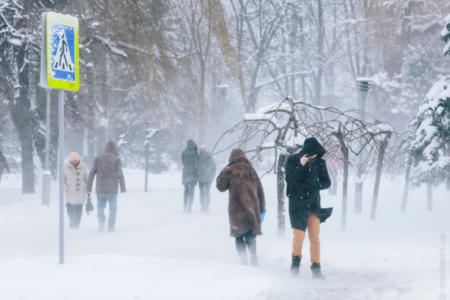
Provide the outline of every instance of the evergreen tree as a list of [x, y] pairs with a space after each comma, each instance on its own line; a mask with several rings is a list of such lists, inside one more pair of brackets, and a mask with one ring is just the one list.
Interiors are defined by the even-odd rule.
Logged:
[[[417, 115], [411, 124], [411, 128], [414, 134], [410, 151], [415, 160], [412, 181], [413, 185], [418, 186], [423, 183], [427, 183], [429, 187], [429, 210], [431, 207], [431, 185], [436, 185], [445, 182], [449, 183], [450, 170], [449, 165], [450, 151], [449, 153], [450, 139], [450, 76], [446, 76], [437, 82], [430, 90], [421, 104]], [[450, 14], [444, 19], [444, 28], [441, 32], [441, 37], [447, 44], [444, 50], [444, 55], [450, 54], [449, 48], [450, 38]]]

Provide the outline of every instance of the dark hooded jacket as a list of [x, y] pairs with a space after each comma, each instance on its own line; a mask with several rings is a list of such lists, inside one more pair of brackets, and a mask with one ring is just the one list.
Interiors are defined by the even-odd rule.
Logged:
[[214, 157], [211, 157], [209, 152], [204, 152], [199, 154], [199, 163], [198, 178], [198, 182], [205, 183], [210, 183], [214, 180], [216, 172], [216, 164], [213, 158]]
[[199, 162], [198, 157], [198, 152], [197, 154], [198, 149], [197, 144], [192, 140], [188, 140], [186, 149], [182, 153], [183, 172], [182, 177], [182, 185], [192, 184], [196, 185], [197, 182]]
[[229, 190], [229, 204], [228, 208], [230, 227], [230, 235], [233, 237], [238, 237], [250, 231], [255, 235], [261, 235], [261, 214], [265, 209], [265, 200], [263, 188], [258, 175], [241, 149], [234, 149], [231, 153], [229, 163], [216, 179], [217, 189], [222, 192]]
[[118, 152], [115, 143], [112, 141], [108, 141], [105, 148], [104, 152], [96, 157], [88, 177], [87, 186], [87, 191], [92, 193], [92, 188], [94, 177], [97, 176], [96, 181], [96, 193], [109, 193], [118, 194], [118, 184], [120, 184], [120, 189], [122, 193], [126, 192], [125, 182], [120, 158], [118, 156]]
[[[325, 150], [315, 138], [307, 138], [304, 143], [303, 147], [299, 153], [290, 156], [286, 164], [286, 169], [287, 195], [289, 198], [289, 211], [291, 224], [292, 228], [299, 229], [305, 231], [310, 213], [316, 214], [322, 223], [331, 215], [332, 208], [321, 208], [320, 197], [320, 191], [329, 188], [331, 184], [325, 161], [322, 157], [326, 152]], [[316, 158], [307, 162], [304, 167], [299, 160], [306, 154], [310, 156], [317, 154]]]

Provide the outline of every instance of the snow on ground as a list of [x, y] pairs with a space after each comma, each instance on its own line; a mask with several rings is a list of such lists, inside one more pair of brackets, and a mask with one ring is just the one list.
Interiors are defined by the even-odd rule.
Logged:
[[253, 299], [257, 300], [326, 299], [340, 300], [381, 299], [439, 299], [439, 234], [444, 234], [450, 239], [448, 213], [450, 209], [449, 192], [440, 187], [434, 191], [434, 212], [426, 212], [426, 188], [411, 190], [406, 214], [400, 213], [403, 184], [391, 183], [386, 179], [382, 180], [376, 221], [369, 219], [373, 183], [365, 183], [365, 195], [362, 215], [353, 215], [353, 194], [350, 192], [347, 228], [345, 234], [340, 231], [341, 196], [332, 197], [326, 192], [322, 193], [322, 207], [334, 206], [333, 216], [321, 226], [322, 258], [322, 269], [327, 279], [322, 281], [312, 280], [309, 268], [309, 241], [305, 240], [303, 258], [299, 278], [292, 278], [289, 273], [292, 234], [288, 221], [285, 239], [277, 239], [276, 223], [276, 188], [274, 175], [265, 176], [263, 180], [268, 204], [268, 213], [263, 224], [263, 236], [257, 238], [260, 263], [259, 268], [239, 266], [233, 239], [229, 237], [227, 209], [227, 195], [212, 188], [211, 214], [199, 214], [198, 189], [192, 214], [182, 214], [182, 196], [181, 173], [173, 171], [160, 175], [150, 175], [150, 192], [143, 193], [143, 172], [139, 170], [124, 170], [129, 192], [119, 195], [119, 208], [115, 233], [98, 233], [96, 216], [84, 214], [80, 230], [66, 230], [66, 264], [58, 265], [58, 229], [57, 182], [52, 182], [52, 202], [50, 208], [40, 205], [41, 188], [37, 186], [37, 194], [23, 196], [20, 192], [20, 178], [11, 177], [0, 183], [0, 300], [58, 300], [197, 299]]

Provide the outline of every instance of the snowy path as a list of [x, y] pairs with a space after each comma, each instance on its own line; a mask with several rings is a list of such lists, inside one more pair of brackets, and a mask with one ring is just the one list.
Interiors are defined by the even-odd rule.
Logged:
[[199, 214], [198, 189], [193, 214], [182, 214], [182, 189], [179, 172], [150, 177], [150, 193], [142, 193], [142, 171], [125, 170], [129, 193], [119, 195], [119, 210], [116, 234], [98, 233], [96, 217], [83, 215], [82, 229], [66, 231], [66, 264], [62, 266], [57, 264], [58, 210], [56, 203], [57, 184], [52, 181], [54, 198], [50, 208], [40, 205], [40, 191], [34, 195], [20, 195], [20, 182], [12, 178], [0, 184], [0, 300], [54, 300], [67, 299], [102, 300], [121, 299], [253, 299], [257, 300], [326, 299], [439, 299], [439, 236], [444, 233], [450, 239], [450, 208], [449, 193], [443, 187], [435, 191], [434, 212], [426, 212], [426, 189], [412, 190], [407, 214], [399, 213], [402, 185], [391, 185], [383, 177], [377, 220], [373, 221], [368, 218], [372, 187], [367, 185], [362, 215], [352, 215], [353, 195], [349, 197], [349, 216], [346, 233], [340, 233], [340, 197], [331, 197], [323, 193], [322, 205], [335, 207], [332, 217], [321, 227], [322, 255], [322, 268], [327, 280], [320, 281], [312, 280], [309, 268], [309, 242], [305, 240], [304, 255], [299, 278], [292, 278], [289, 274], [291, 239], [289, 224], [285, 240], [276, 238], [276, 193], [274, 177], [268, 176], [263, 179], [268, 205], [268, 214], [263, 225], [264, 236], [258, 237], [260, 268], [239, 266], [233, 240], [228, 236], [227, 195], [212, 190], [211, 214]]

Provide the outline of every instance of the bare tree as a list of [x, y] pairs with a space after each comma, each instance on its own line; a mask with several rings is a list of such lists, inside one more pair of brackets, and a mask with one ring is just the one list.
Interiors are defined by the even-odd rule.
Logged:
[[[216, 144], [216, 147], [225, 136], [238, 133], [238, 138], [225, 149], [217, 150], [215, 146], [211, 155], [217, 154], [237, 146], [244, 149], [246, 153], [253, 153], [251, 160], [257, 163], [262, 160], [262, 151], [273, 150], [275, 155], [273, 164], [265, 174], [272, 171], [277, 174], [278, 214], [278, 231], [280, 236], [284, 235], [285, 228], [284, 167], [288, 157], [302, 147], [298, 144], [308, 137], [313, 136], [319, 140], [326, 149], [340, 149], [344, 155], [341, 157], [334, 155], [334, 151], [330, 151], [327, 159], [336, 160], [343, 160], [344, 169], [343, 192], [343, 205], [341, 225], [341, 229], [345, 231], [349, 167], [350, 163], [349, 152], [357, 154], [366, 149], [368, 153], [365, 163], [366, 167], [372, 167], [378, 160], [378, 164], [382, 163], [388, 139], [380, 141], [377, 137], [384, 134], [390, 136], [393, 132], [390, 125], [380, 122], [366, 114], [365, 119], [373, 122], [363, 121], [357, 117], [363, 112], [353, 111], [342, 112], [334, 108], [328, 108], [315, 106], [302, 102], [296, 102], [289, 97], [281, 102], [261, 108], [256, 114], [246, 114], [243, 120], [234, 127], [223, 134]], [[379, 187], [381, 168], [378, 167], [377, 180], [377, 187]], [[362, 139], [364, 144], [359, 143]]]

